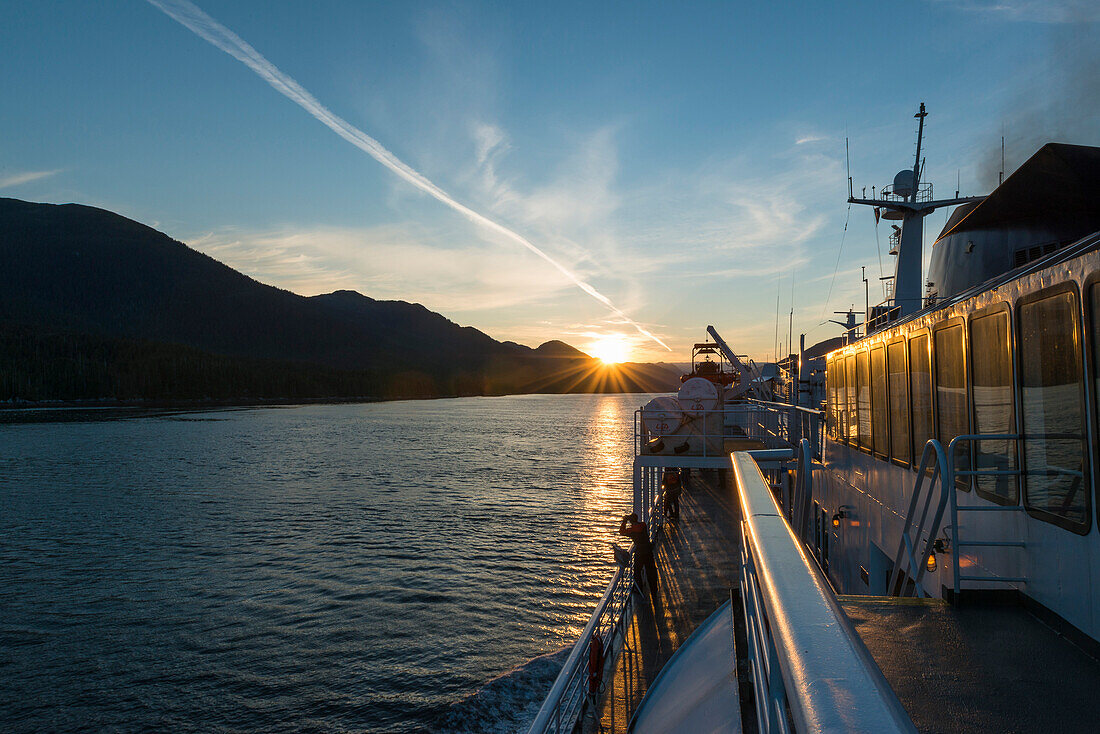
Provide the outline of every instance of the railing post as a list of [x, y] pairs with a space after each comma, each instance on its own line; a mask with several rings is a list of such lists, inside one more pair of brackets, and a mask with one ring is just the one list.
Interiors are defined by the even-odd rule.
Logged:
[[[958, 596], [961, 592], [959, 555], [961, 549], [958, 543], [958, 523], [957, 496], [953, 485], [950, 492], [950, 507], [953, 547], [951, 548], [952, 562], [952, 582], [954, 597], [953, 603], [958, 603]], [[954, 448], [959, 437], [955, 437], [949, 444], [947, 452], [947, 460], [953, 469], [955, 459]], [[971, 471], [975, 467], [973, 456], [974, 456], [973, 443], [970, 443], [968, 454], [971, 458]], [[972, 486], [977, 486], [973, 479], [969, 479]]]
[[639, 518], [643, 516], [642, 497], [642, 474], [643, 470], [637, 459], [635, 459], [633, 470], [633, 511]]

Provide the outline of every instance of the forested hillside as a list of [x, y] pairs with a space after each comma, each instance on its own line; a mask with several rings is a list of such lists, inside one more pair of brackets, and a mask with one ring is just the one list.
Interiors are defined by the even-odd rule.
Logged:
[[662, 391], [674, 388], [675, 372], [660, 365], [623, 365], [610, 369], [560, 341], [535, 349], [494, 339], [475, 329], [456, 324], [416, 303], [376, 300], [348, 290], [308, 298], [258, 282], [149, 227], [104, 210], [73, 204], [55, 206], [0, 198], [0, 399], [45, 400], [103, 399], [190, 400], [219, 399], [380, 398], [544, 392]]

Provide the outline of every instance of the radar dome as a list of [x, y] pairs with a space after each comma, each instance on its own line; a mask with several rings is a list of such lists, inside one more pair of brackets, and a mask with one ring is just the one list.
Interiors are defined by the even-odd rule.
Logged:
[[893, 193], [897, 195], [905, 197], [910, 196], [913, 192], [913, 170], [902, 170], [895, 175], [893, 183]]

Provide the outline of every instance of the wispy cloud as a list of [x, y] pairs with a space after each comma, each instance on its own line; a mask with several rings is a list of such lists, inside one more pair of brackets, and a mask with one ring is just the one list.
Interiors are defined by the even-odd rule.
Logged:
[[1094, 0], [933, 0], [934, 2], [951, 6], [961, 10], [980, 13], [1012, 21], [1017, 21], [1058, 24], [1067, 23], [1100, 22], [1100, 5]]
[[711, 162], [703, 168], [682, 174], [664, 184], [667, 195], [663, 198], [650, 190], [641, 196], [636, 206], [660, 207], [649, 215], [654, 223], [645, 236], [656, 243], [664, 243], [666, 250], [677, 254], [695, 272], [728, 272], [731, 261], [749, 271], [768, 265], [760, 260], [776, 261], [788, 267], [804, 260], [804, 244], [820, 234], [827, 221], [826, 212], [840, 187], [843, 177], [841, 161], [824, 155], [803, 153], [796, 147], [795, 151], [749, 160]]
[[0, 189], [12, 187], [46, 178], [61, 172], [61, 168], [56, 170], [40, 171], [0, 172]]
[[639, 332], [668, 349], [662, 340], [631, 319], [604, 295], [522, 235], [458, 201], [430, 180], [399, 159], [372, 137], [333, 113], [297, 82], [276, 67], [249, 44], [187, 0], [147, 0], [153, 5], [197, 35], [246, 65], [271, 86], [350, 143], [361, 149], [402, 179], [449, 207], [480, 227], [522, 246], [542, 259], [571, 281], [580, 289], [628, 322]]
[[477, 241], [456, 246], [442, 242], [442, 236], [411, 225], [355, 228], [291, 227], [267, 231], [250, 231], [228, 228], [187, 239], [189, 245], [260, 281], [308, 296], [340, 289], [358, 290], [373, 298], [410, 300], [444, 313], [489, 311], [544, 301], [572, 288], [572, 282], [559, 274], [548, 276], [544, 270], [531, 267], [530, 260], [520, 251]]

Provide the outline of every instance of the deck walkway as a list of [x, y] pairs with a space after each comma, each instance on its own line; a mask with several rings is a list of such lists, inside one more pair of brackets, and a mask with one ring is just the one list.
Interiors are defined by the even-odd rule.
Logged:
[[969, 605], [951, 606], [939, 600], [841, 596], [838, 600], [922, 734], [980, 734], [986, 732], [1095, 732], [1100, 721], [1100, 663], [1020, 606]]
[[635, 609], [624, 647], [619, 653], [597, 709], [599, 715], [587, 714], [582, 729], [586, 733], [625, 732], [633, 713], [662, 667], [681, 644], [712, 612], [729, 599], [730, 589], [738, 587], [740, 566], [739, 545], [740, 509], [730, 472], [694, 469], [682, 493], [680, 521], [667, 524], [655, 547], [660, 580], [658, 596], [651, 601], [635, 594]]

